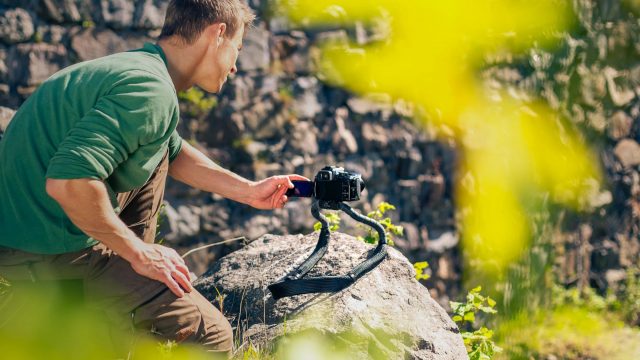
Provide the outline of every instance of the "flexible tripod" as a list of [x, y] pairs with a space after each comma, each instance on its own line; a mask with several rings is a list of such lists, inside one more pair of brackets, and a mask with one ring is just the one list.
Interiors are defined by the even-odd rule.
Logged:
[[[299, 266], [295, 270], [280, 281], [269, 285], [268, 288], [276, 300], [285, 297], [302, 294], [313, 293], [338, 292], [351, 285], [358, 279], [378, 265], [386, 256], [387, 239], [385, 231], [381, 224], [374, 220], [356, 212], [344, 202], [332, 201], [314, 200], [311, 209], [312, 214], [322, 225], [317, 245], [311, 255]], [[320, 209], [342, 210], [355, 220], [375, 229], [379, 235], [378, 244], [371, 256], [357, 266], [344, 276], [327, 276], [303, 278], [317, 263], [326, 253], [330, 236], [329, 224], [325, 216], [320, 213]]]

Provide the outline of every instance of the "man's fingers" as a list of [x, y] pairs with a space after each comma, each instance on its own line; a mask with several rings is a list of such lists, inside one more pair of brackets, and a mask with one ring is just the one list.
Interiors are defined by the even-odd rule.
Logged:
[[311, 181], [311, 180], [303, 176], [296, 174], [290, 174], [292, 175], [287, 175], [287, 177], [290, 181], [293, 180], [307, 181]]
[[288, 190], [286, 186], [279, 186], [276, 191], [272, 196], [272, 206], [275, 207], [279, 204], [282, 198], [286, 194], [287, 190]]
[[187, 292], [191, 292], [192, 291], [192, 287], [188, 277], [188, 273], [186, 276], [181, 272], [177, 270], [174, 270], [172, 274], [173, 277], [181, 287], [181, 289], [182, 289]]
[[178, 284], [174, 279], [172, 275], [168, 272], [165, 275], [164, 281], [163, 281], [167, 286], [176, 296], [180, 298], [184, 296], [184, 292]]
[[[183, 288], [189, 292], [191, 292], [193, 289], [189, 280], [190, 276], [190, 273], [186, 265], [182, 264], [177, 264], [176, 267], [176, 273], [180, 274], [186, 281], [188, 285], [187, 286], [183, 286]], [[181, 285], [183, 285], [182, 282]]]

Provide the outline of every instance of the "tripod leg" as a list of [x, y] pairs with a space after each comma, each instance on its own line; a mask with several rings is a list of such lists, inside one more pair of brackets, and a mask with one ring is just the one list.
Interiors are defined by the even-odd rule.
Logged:
[[387, 245], [386, 240], [386, 234], [382, 225], [375, 220], [355, 212], [350, 206], [344, 203], [340, 203], [340, 209], [345, 212], [355, 220], [370, 226], [374, 228], [378, 232], [379, 236], [378, 244], [372, 255], [366, 260], [353, 269], [348, 275], [355, 280], [361, 277], [380, 263], [386, 256], [386, 249]]
[[319, 240], [313, 252], [291, 275], [287, 276], [287, 279], [293, 280], [298, 279], [306, 275], [311, 268], [313, 268], [326, 252], [328, 248], [328, 244], [330, 237], [330, 233], [328, 221], [324, 215], [320, 213], [319, 201], [314, 200], [311, 210], [312, 214], [322, 225], [319, 236]]
[[386, 233], [383, 227], [380, 223], [375, 220], [354, 211], [348, 204], [344, 203], [340, 203], [340, 209], [346, 213], [355, 220], [362, 223], [368, 225], [376, 230], [379, 235], [378, 247], [384, 244], [387, 244]]

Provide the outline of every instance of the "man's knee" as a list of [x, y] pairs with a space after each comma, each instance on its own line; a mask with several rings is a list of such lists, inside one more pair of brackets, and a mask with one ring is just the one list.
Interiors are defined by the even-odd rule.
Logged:
[[184, 342], [198, 343], [204, 346], [207, 351], [220, 353], [229, 356], [233, 348], [233, 333], [230, 324], [220, 311], [216, 308], [198, 292], [186, 293], [183, 298], [177, 298], [169, 290], [149, 303], [136, 310], [135, 316], [137, 327], [146, 330], [151, 330], [153, 334], [166, 339], [174, 340], [179, 343]]
[[202, 315], [202, 323], [204, 326], [204, 332], [199, 342], [206, 347], [208, 351], [219, 352], [226, 353], [227, 356], [230, 356], [233, 349], [233, 331], [229, 322], [220, 311], [201, 295], [198, 292], [197, 294], [193, 294], [196, 299]]

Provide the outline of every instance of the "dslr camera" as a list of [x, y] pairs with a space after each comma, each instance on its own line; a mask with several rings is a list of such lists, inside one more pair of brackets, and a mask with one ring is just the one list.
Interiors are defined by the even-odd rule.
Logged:
[[344, 168], [339, 167], [327, 166], [320, 170], [316, 175], [314, 181], [314, 197], [319, 200], [324, 201], [334, 201], [338, 202], [345, 201], [356, 201], [360, 199], [361, 191], [366, 187], [362, 179], [361, 175], [353, 172], [345, 171]]
[[293, 181], [294, 188], [289, 190], [286, 195], [296, 197], [313, 197], [323, 203], [336, 203], [346, 201], [356, 201], [360, 199], [360, 195], [365, 186], [364, 182], [360, 174], [352, 172], [346, 171], [342, 167], [328, 166], [321, 169], [315, 176], [314, 181]]

